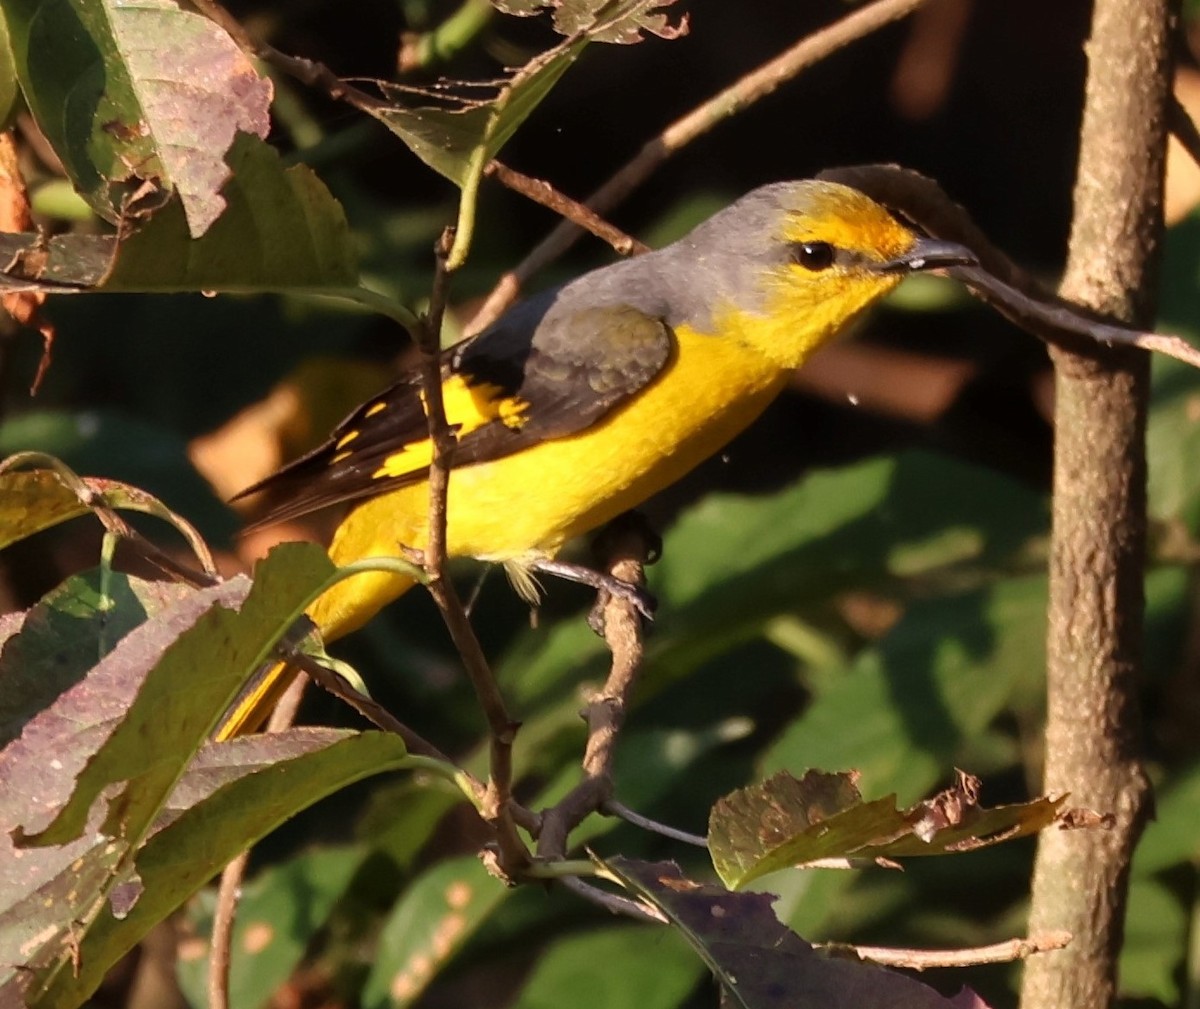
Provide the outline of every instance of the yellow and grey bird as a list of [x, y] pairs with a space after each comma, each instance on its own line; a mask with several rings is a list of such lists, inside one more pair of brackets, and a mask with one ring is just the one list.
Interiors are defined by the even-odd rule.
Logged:
[[[447, 554], [503, 564], [519, 589], [570, 540], [635, 507], [719, 450], [759, 415], [808, 356], [912, 272], [976, 262], [964, 246], [924, 237], [860, 191], [832, 182], [798, 180], [755, 189], [666, 248], [605, 267], [520, 303], [484, 332], [445, 351], [441, 370], [445, 412], [457, 438], [448, 498]], [[258, 524], [281, 521], [341, 502], [352, 506], [335, 531], [328, 553], [336, 564], [424, 550], [427, 537], [429, 442], [422, 386], [414, 373], [357, 408], [322, 445], [243, 493], [267, 491], [277, 504]], [[402, 575], [371, 571], [341, 581], [308, 611], [326, 642], [353, 631], [414, 584]], [[219, 733], [224, 738], [257, 728], [291, 676], [282, 664], [272, 668], [229, 714]]]

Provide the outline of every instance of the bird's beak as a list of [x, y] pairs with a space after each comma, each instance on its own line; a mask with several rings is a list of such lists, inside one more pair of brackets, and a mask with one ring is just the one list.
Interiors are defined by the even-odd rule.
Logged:
[[901, 256], [878, 265], [877, 269], [884, 273], [909, 273], [956, 266], [978, 266], [978, 258], [970, 249], [958, 243], [919, 236], [911, 248]]

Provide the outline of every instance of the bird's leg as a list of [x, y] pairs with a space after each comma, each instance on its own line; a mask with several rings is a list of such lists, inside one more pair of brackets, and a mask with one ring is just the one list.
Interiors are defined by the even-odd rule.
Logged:
[[[599, 635], [604, 635], [603, 615], [606, 598], [610, 596], [618, 598], [632, 605], [646, 621], [652, 621], [657, 601], [643, 586], [632, 584], [600, 571], [585, 566], [547, 559], [538, 559], [529, 565], [530, 569], [553, 575], [594, 588], [600, 594], [588, 618], [588, 625]], [[638, 512], [630, 511], [619, 516], [608, 524], [598, 533], [593, 542], [593, 551], [607, 563], [611, 561], [614, 549], [629, 550], [629, 546], [617, 547], [622, 537], [635, 536], [640, 544], [639, 557], [646, 556], [646, 563], [653, 563], [661, 554], [661, 539], [649, 526], [645, 518]]]
[[652, 620], [657, 601], [644, 589], [582, 565], [546, 559], [539, 559], [527, 564], [531, 570], [555, 576], [590, 587], [599, 592], [606, 592], [629, 603], [647, 620]]

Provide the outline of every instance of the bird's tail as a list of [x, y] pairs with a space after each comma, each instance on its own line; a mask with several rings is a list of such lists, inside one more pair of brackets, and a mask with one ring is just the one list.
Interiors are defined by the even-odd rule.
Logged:
[[270, 714], [300, 671], [282, 661], [262, 665], [244, 687], [226, 713], [220, 725], [213, 735], [214, 740], [220, 742], [258, 731], [263, 728]]

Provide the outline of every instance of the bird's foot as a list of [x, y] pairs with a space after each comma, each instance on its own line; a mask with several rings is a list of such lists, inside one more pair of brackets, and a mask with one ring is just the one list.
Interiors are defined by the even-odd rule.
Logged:
[[588, 619], [589, 626], [599, 634], [603, 633], [603, 608], [609, 596], [628, 602], [647, 621], [652, 621], [657, 604], [653, 596], [644, 588], [581, 565], [545, 559], [536, 561], [531, 566], [533, 570], [588, 586], [601, 594]]

